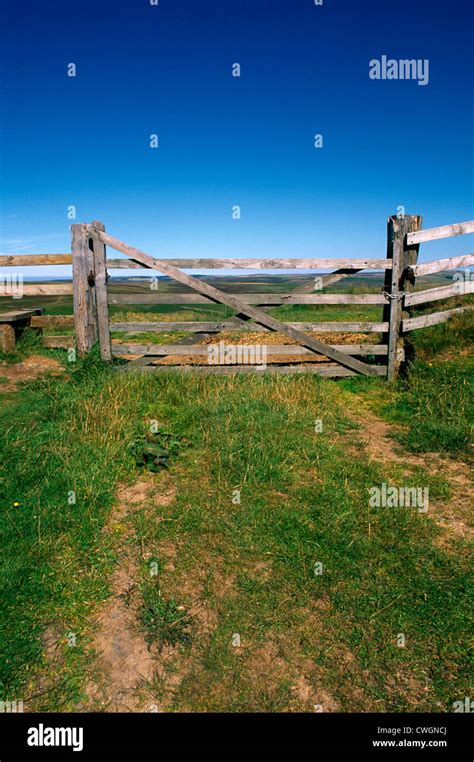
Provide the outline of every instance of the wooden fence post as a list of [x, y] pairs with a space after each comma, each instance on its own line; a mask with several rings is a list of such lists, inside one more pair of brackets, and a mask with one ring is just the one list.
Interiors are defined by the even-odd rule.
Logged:
[[[94, 265], [95, 279], [95, 292], [97, 323], [97, 328], [100, 352], [101, 359], [106, 362], [111, 362], [112, 358], [108, 306], [107, 283], [106, 256], [106, 248], [103, 242], [94, 237], [89, 239], [89, 247], [92, 248]], [[93, 221], [92, 225], [105, 233], [105, 227], [101, 221]]]
[[[398, 374], [400, 363], [398, 358], [399, 350], [404, 344], [401, 332], [401, 323], [404, 316], [403, 303], [404, 293], [413, 291], [415, 279], [409, 268], [416, 264], [418, 256], [419, 244], [408, 246], [406, 239], [407, 234], [419, 230], [422, 223], [422, 217], [418, 215], [401, 215], [388, 218], [387, 237], [387, 257], [392, 260], [392, 269], [385, 271], [384, 293], [387, 297], [388, 303], [384, 310], [383, 320], [389, 322], [389, 332], [384, 338], [388, 345], [387, 372], [388, 381], [394, 379]], [[410, 346], [405, 347], [405, 361], [410, 358]]]
[[79, 356], [83, 357], [90, 352], [97, 338], [97, 325], [94, 286], [95, 280], [93, 251], [89, 248], [88, 238], [85, 227], [80, 224], [71, 224], [72, 248], [73, 292], [76, 344]]

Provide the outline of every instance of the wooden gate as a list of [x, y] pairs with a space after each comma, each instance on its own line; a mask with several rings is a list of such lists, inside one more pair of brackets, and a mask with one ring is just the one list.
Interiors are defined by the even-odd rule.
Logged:
[[[102, 359], [108, 362], [115, 356], [136, 356], [124, 368], [151, 371], [171, 369], [207, 373], [262, 372], [258, 365], [208, 364], [207, 345], [185, 339], [173, 344], [142, 344], [111, 341], [111, 333], [176, 332], [194, 333], [200, 341], [225, 331], [244, 333], [250, 331], [276, 332], [295, 343], [268, 345], [269, 355], [281, 358], [278, 365], [266, 365], [267, 370], [280, 373], [311, 372], [326, 376], [366, 375], [393, 378], [406, 354], [405, 339], [409, 331], [421, 326], [410, 315], [410, 306], [472, 292], [474, 283], [452, 285], [420, 292], [414, 290], [416, 275], [463, 267], [474, 263], [474, 255], [467, 255], [424, 265], [417, 265], [419, 245], [423, 242], [474, 231], [474, 221], [426, 230], [421, 230], [421, 216], [390, 217], [388, 221], [387, 256], [383, 259], [158, 259], [109, 235], [100, 222], [72, 225], [75, 333], [79, 355], [85, 355], [98, 340]], [[182, 271], [186, 269], [253, 269], [257, 271], [280, 269], [335, 270], [287, 294], [228, 293]], [[108, 304], [222, 304], [235, 313], [231, 318], [214, 322], [109, 322]], [[270, 307], [284, 304], [366, 304], [383, 306], [382, 322], [340, 322], [288, 323], [270, 316], [267, 311]], [[140, 294], [108, 293], [106, 268], [149, 269], [168, 276], [191, 290], [184, 293], [164, 294], [158, 290]], [[385, 271], [385, 284], [381, 293], [327, 293], [321, 290], [347, 276], [367, 269]], [[343, 332], [382, 333], [382, 344], [330, 344], [310, 334]], [[106, 259], [106, 245], [126, 255], [126, 259]], [[447, 318], [444, 313], [436, 313], [440, 317], [426, 316], [424, 325], [432, 325]], [[155, 365], [156, 361], [162, 357], [177, 358], [174, 365]], [[196, 364], [179, 364], [180, 356], [199, 359]]]
[[[21, 282], [21, 296], [30, 297], [27, 309], [18, 310], [20, 303], [9, 296], [8, 275], [2, 278], [4, 287], [0, 291], [0, 349], [11, 351], [19, 323], [22, 331], [29, 325], [42, 334], [43, 345], [52, 348], [76, 348], [82, 357], [98, 342], [102, 359], [109, 363], [114, 356], [136, 358], [122, 367], [126, 370], [137, 368], [153, 372], [173, 368], [182, 372], [228, 373], [241, 372], [261, 372], [262, 365], [209, 364], [204, 343], [223, 333], [272, 332], [282, 336], [283, 344], [268, 343], [268, 372], [288, 373], [311, 372], [326, 376], [344, 376], [358, 374], [395, 378], [401, 363], [411, 359], [410, 332], [448, 321], [453, 316], [474, 308], [466, 296], [474, 292], [474, 276], [459, 269], [474, 265], [473, 253], [432, 262], [418, 263], [419, 246], [431, 241], [474, 232], [474, 220], [423, 230], [419, 215], [388, 218], [387, 256], [383, 259], [191, 259], [159, 260], [108, 235], [100, 222], [72, 225], [72, 253], [44, 254], [8, 254], [0, 256], [0, 267], [20, 268], [19, 278], [23, 278], [23, 268], [73, 264], [73, 282]], [[285, 294], [229, 293], [187, 274], [182, 270], [220, 268], [271, 272], [279, 269], [334, 270]], [[109, 305], [140, 304], [222, 304], [235, 314], [231, 317], [218, 320], [109, 322]], [[271, 306], [286, 305], [380, 305], [380, 322], [284, 322], [267, 314]], [[185, 286], [185, 292], [115, 293], [108, 287], [107, 268], [154, 270], [167, 275]], [[328, 293], [326, 287], [363, 270], [385, 271], [384, 287], [379, 293]], [[142, 344], [111, 341], [111, 335], [120, 332], [126, 336], [138, 333], [183, 333], [187, 336], [170, 344]], [[74, 315], [49, 315], [30, 298], [71, 297], [74, 301]], [[457, 269], [449, 284], [415, 291], [415, 278]], [[365, 337], [357, 343], [335, 344], [320, 338], [342, 333], [363, 333]], [[106, 259], [106, 245], [126, 255], [120, 259]], [[436, 301], [453, 299], [440, 312], [433, 311]], [[7, 311], [1, 312], [1, 301], [7, 298]], [[377, 334], [379, 343], [370, 343], [370, 338]], [[74, 333], [56, 335], [63, 328]], [[420, 306], [430, 311], [419, 314]]]

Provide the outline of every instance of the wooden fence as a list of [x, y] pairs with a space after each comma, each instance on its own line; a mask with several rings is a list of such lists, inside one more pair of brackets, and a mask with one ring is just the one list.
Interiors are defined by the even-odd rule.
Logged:
[[[243, 259], [157, 259], [109, 235], [100, 221], [72, 225], [72, 254], [0, 256], [0, 266], [18, 266], [72, 264], [73, 283], [23, 284], [23, 294], [31, 296], [73, 295], [74, 316], [31, 315], [30, 324], [36, 328], [74, 328], [75, 336], [44, 336], [45, 346], [66, 347], [76, 345], [79, 356], [84, 356], [98, 342], [102, 359], [109, 363], [114, 356], [135, 356], [123, 369], [153, 371], [171, 369], [211, 373], [258, 372], [258, 365], [210, 365], [206, 356], [208, 346], [200, 342], [224, 332], [276, 332], [295, 343], [265, 345], [267, 354], [275, 364], [269, 364], [266, 370], [279, 373], [310, 372], [333, 377], [359, 374], [395, 378], [402, 362], [410, 357], [409, 331], [446, 322], [453, 315], [473, 307], [468, 305], [416, 317], [412, 316], [412, 308], [474, 292], [474, 280], [460, 278], [449, 285], [415, 291], [416, 277], [474, 265], [473, 253], [418, 265], [420, 243], [474, 232], [474, 221], [423, 230], [421, 216], [389, 217], [387, 235], [387, 254], [385, 258]], [[184, 269], [251, 269], [256, 271], [333, 269], [332, 273], [320, 277], [316, 293], [314, 279], [291, 292], [283, 294], [228, 293], [182, 270]], [[218, 321], [186, 321], [114, 322], [109, 320], [109, 305], [210, 304], [223, 304], [235, 313], [233, 317]], [[378, 322], [285, 322], [268, 315], [268, 308], [285, 304], [322, 305], [380, 305], [383, 319]], [[158, 270], [189, 289], [182, 293], [160, 293], [160, 289], [146, 293], [110, 293], [107, 269]], [[384, 286], [380, 293], [327, 293], [326, 287], [363, 270], [384, 271]], [[156, 332], [195, 334], [172, 344], [142, 344], [110, 340], [114, 332], [129, 334]], [[320, 335], [342, 333], [382, 334], [380, 343], [331, 344], [321, 340]], [[120, 251], [127, 258], [107, 259], [106, 247]], [[155, 365], [156, 361], [165, 356], [175, 364]]]

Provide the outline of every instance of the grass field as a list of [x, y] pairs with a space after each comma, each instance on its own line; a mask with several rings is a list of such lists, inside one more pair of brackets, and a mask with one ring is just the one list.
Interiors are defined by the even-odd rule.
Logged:
[[[1, 523], [1, 700], [24, 700], [27, 710], [302, 711], [452, 711], [452, 703], [469, 695], [472, 653], [469, 631], [473, 587], [468, 558], [472, 535], [469, 508], [473, 405], [472, 316], [463, 316], [448, 324], [413, 333], [418, 356], [407, 377], [392, 384], [359, 376], [335, 382], [310, 376], [219, 378], [121, 375], [103, 367], [94, 355], [81, 362], [67, 364], [64, 351], [42, 349], [33, 336], [25, 336], [15, 356], [4, 357], [3, 371], [34, 354], [59, 361], [65, 372], [59, 376], [43, 376], [2, 394]], [[429, 510], [369, 505], [370, 489], [383, 485], [429, 489]], [[273, 312], [286, 320], [378, 319], [379, 308], [353, 307], [350, 318], [339, 308], [285, 306]], [[139, 465], [139, 453], [152, 425], [154, 442], [170, 451], [168, 467], [153, 473]], [[65, 314], [67, 306], [60, 298], [48, 308], [49, 314]], [[185, 312], [203, 316], [221, 309], [206, 306]], [[176, 317], [182, 309], [162, 307], [158, 312]]]

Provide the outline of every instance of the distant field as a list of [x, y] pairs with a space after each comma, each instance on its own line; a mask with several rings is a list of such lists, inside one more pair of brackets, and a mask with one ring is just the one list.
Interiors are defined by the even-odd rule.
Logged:
[[[222, 305], [110, 305], [109, 310], [111, 319], [118, 321], [136, 321], [153, 319], [175, 321], [197, 321], [220, 320], [231, 316], [233, 311]], [[269, 314], [288, 322], [347, 321], [381, 321], [383, 308], [377, 305], [285, 305], [269, 309]], [[233, 293], [286, 293], [308, 282], [308, 275], [254, 275], [243, 277], [206, 277], [206, 281], [218, 288]], [[41, 297], [24, 296], [21, 300], [1, 299], [0, 306], [1, 310], [42, 307], [48, 315], [73, 315], [72, 297], [67, 296]], [[325, 289], [322, 293], [379, 293], [383, 285], [383, 275], [376, 273], [362, 275], [354, 275]], [[110, 293], [149, 293], [149, 288], [143, 280], [123, 279], [112, 279], [109, 285]], [[431, 306], [413, 310], [413, 316], [468, 303], [474, 300], [466, 296], [435, 303]], [[417, 289], [440, 286], [451, 282], [450, 274], [420, 277], [417, 282]], [[159, 278], [159, 293], [188, 293], [192, 290], [167, 278]], [[168, 342], [174, 334], [148, 335], [147, 341]], [[67, 334], [73, 332], [63, 328], [45, 329], [45, 334]]]

